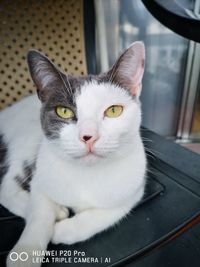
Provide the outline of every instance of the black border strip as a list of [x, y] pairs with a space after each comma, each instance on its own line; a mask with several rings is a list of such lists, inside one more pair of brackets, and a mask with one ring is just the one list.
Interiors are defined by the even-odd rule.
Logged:
[[92, 0], [84, 0], [83, 5], [84, 15], [83, 13], [84, 21], [84, 30], [85, 42], [86, 58], [88, 74], [96, 74], [96, 53], [95, 34], [95, 14], [94, 1]]

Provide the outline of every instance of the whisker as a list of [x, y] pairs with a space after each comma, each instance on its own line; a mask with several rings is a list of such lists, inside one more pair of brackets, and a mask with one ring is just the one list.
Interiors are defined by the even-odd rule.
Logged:
[[115, 76], [117, 64], [115, 63], [113, 67], [113, 69], [110, 76], [109, 81], [111, 83], [112, 83]]
[[68, 88], [67, 86], [64, 79], [63, 80], [62, 74], [59, 73], [60, 76], [64, 85], [70, 95], [71, 94], [73, 97], [73, 93], [71, 85], [69, 80], [68, 75], [65, 75], [66, 79], [67, 77]]
[[142, 141], [147, 142], [149, 142], [153, 143], [153, 140], [149, 139], [150, 138], [141, 137]]

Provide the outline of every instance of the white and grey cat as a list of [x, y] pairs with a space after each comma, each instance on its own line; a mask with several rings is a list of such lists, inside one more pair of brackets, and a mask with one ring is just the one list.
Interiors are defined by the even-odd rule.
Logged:
[[[28, 63], [30, 72], [37, 89], [39, 100], [36, 95], [27, 97], [16, 104], [0, 112], [0, 143], [2, 152], [0, 166], [1, 170], [0, 203], [14, 213], [26, 219], [26, 226], [19, 240], [12, 251], [26, 251], [31, 255], [32, 250], [44, 250], [49, 242], [71, 244], [85, 240], [115, 224], [130, 212], [133, 207], [140, 201], [144, 193], [146, 162], [143, 144], [140, 136], [141, 110], [139, 98], [144, 68], [145, 50], [142, 42], [135, 42], [126, 50], [122, 54], [111, 69], [107, 72], [97, 76], [75, 77], [64, 73], [57, 69], [49, 59], [42, 54], [34, 50], [28, 52]], [[32, 266], [31, 262], [12, 262], [8, 260], [8, 266]], [[68, 207], [76, 214], [68, 219]]]

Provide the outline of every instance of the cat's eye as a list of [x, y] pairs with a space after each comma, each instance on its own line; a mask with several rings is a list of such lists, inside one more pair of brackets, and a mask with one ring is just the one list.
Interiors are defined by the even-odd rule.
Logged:
[[110, 106], [110, 107], [106, 109], [104, 113], [106, 117], [113, 118], [119, 117], [122, 113], [123, 111], [123, 106], [119, 105], [114, 105]]
[[57, 106], [55, 110], [57, 115], [62, 118], [65, 119], [69, 119], [74, 117], [75, 116], [73, 111], [69, 108], [60, 106]]

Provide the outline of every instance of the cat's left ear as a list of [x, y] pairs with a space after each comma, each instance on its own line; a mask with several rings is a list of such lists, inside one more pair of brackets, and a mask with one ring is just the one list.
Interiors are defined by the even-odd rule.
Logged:
[[108, 73], [109, 77], [109, 81], [111, 81], [116, 84], [117, 84], [126, 89], [131, 93], [131, 95], [139, 97], [139, 96], [141, 92], [142, 84], [142, 80], [144, 72], [145, 58], [145, 48], [143, 42], [134, 42], [129, 48], [124, 51], [111, 69]]
[[27, 60], [29, 68], [29, 71], [31, 75], [32, 79], [36, 86], [39, 99], [43, 102], [47, 100], [53, 89], [57, 88], [61, 88], [63, 85], [62, 74], [54, 64], [43, 54], [36, 50], [29, 50], [28, 54], [27, 55]]

